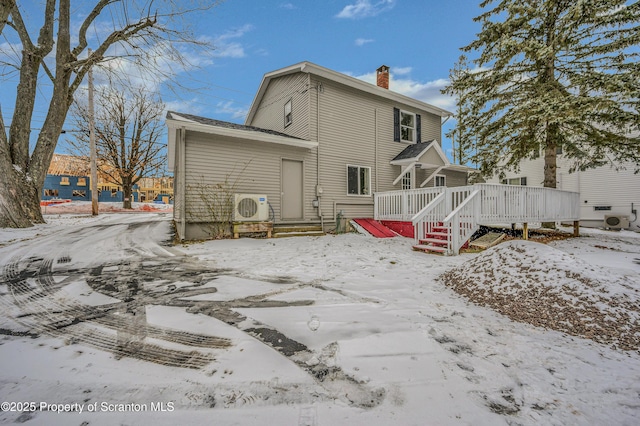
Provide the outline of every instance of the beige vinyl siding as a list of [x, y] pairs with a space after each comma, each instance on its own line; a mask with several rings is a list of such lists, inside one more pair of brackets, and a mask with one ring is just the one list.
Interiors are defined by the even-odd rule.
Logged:
[[235, 187], [234, 193], [265, 194], [274, 211], [276, 223], [280, 221], [281, 204], [281, 167], [282, 159], [286, 159], [303, 161], [304, 180], [303, 185], [303, 212], [305, 220], [318, 220], [317, 211], [312, 205], [315, 193], [315, 149], [311, 150], [245, 140], [232, 139], [196, 132], [187, 132], [186, 159], [188, 165], [187, 182], [187, 211], [192, 213], [186, 217], [190, 221], [202, 221], [206, 220], [198, 213], [203, 211], [202, 201], [198, 194], [198, 187], [202, 187], [202, 183], [212, 184], [225, 183]]
[[407, 143], [393, 142], [393, 108], [395, 107], [421, 115], [422, 141], [440, 139], [440, 118], [425, 111], [419, 111], [383, 98], [367, 94], [331, 81], [318, 78], [312, 80], [312, 86], [322, 85], [322, 91], [311, 91], [309, 103], [314, 114], [310, 114], [311, 122], [318, 121], [316, 125], [310, 123], [310, 128], [319, 132], [320, 166], [320, 181], [324, 192], [321, 201], [321, 206], [325, 216], [332, 215], [337, 211], [343, 210], [346, 217], [373, 217], [373, 197], [347, 195], [347, 165], [366, 167], [371, 167], [371, 192], [400, 189], [400, 184], [392, 185], [399, 172], [399, 168], [390, 164], [391, 160], [407, 146]]
[[[467, 176], [466, 172], [460, 172], [452, 170], [446, 170], [444, 169], [437, 173], [445, 176], [445, 182], [447, 187], [454, 187], [463, 186], [467, 185]], [[435, 177], [433, 180], [435, 181]]]
[[[307, 74], [301, 73], [295, 73], [271, 80], [253, 119], [251, 123], [246, 123], [252, 126], [279, 131], [302, 139], [309, 140], [309, 91], [309, 78]], [[290, 99], [292, 103], [292, 123], [285, 128], [284, 111], [284, 106]]]

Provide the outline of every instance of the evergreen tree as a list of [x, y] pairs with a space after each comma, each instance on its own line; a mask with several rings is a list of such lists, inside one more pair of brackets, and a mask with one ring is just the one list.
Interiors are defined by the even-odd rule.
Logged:
[[458, 116], [459, 140], [485, 176], [503, 175], [505, 170], [517, 170], [521, 160], [535, 157], [544, 152], [544, 187], [556, 187], [556, 153], [561, 147], [563, 155], [572, 160], [570, 172], [628, 160], [637, 163], [636, 172], [640, 171], [639, 109], [640, 89], [640, 26], [640, 2], [620, 0], [486, 0], [480, 6], [488, 11], [474, 19], [483, 25], [477, 39], [461, 50], [468, 52], [478, 52], [474, 70], [469, 68], [463, 57], [451, 74], [451, 82], [443, 91], [457, 97], [465, 103]]

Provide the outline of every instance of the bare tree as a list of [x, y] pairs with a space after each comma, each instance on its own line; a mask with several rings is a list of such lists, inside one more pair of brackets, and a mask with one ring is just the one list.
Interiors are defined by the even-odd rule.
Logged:
[[[72, 10], [75, 17], [84, 2], [71, 5], [71, 0], [43, 0], [41, 6], [43, 22], [39, 30], [32, 28], [23, 17], [22, 8], [15, 0], [0, 0], [0, 29], [4, 37], [15, 39], [20, 45], [16, 50], [16, 63], [2, 61], [3, 75], [7, 75], [11, 69], [20, 77], [16, 89], [16, 100], [10, 127], [6, 126], [0, 110], [0, 227], [25, 227], [44, 222], [39, 204], [42, 189], [47, 171], [75, 93], [91, 66], [111, 60], [108, 64], [121, 63], [126, 60], [142, 66], [148, 72], [162, 73], [168, 78], [172, 68], [166, 66], [167, 61], [184, 64], [183, 46], [193, 46], [199, 44], [181, 20], [185, 15], [198, 10], [207, 10], [214, 6], [216, 2], [203, 2], [203, 7], [184, 1], [179, 4], [172, 0], [150, 2], [131, 0], [97, 0], [79, 25], [71, 22]], [[31, 132], [36, 96], [46, 80], [54, 85], [47, 95], [49, 104], [44, 123], [40, 127], [34, 146], [30, 146]], [[98, 38], [91, 54], [86, 53], [93, 36]], [[98, 28], [109, 28], [104, 37], [100, 37]], [[116, 73], [119, 68], [110, 64], [110, 68]], [[163, 55], [158, 55], [159, 45]]]
[[[123, 208], [131, 209], [133, 186], [144, 177], [156, 176], [166, 163], [165, 145], [158, 140], [164, 131], [163, 117], [164, 105], [156, 95], [151, 94], [144, 88], [127, 91], [105, 86], [97, 90], [95, 124], [96, 144], [99, 173], [109, 182], [121, 186], [124, 194]], [[89, 142], [88, 111], [86, 102], [76, 102], [72, 108], [72, 114], [79, 130], [75, 135], [75, 140], [67, 141], [75, 154], [90, 157]]]

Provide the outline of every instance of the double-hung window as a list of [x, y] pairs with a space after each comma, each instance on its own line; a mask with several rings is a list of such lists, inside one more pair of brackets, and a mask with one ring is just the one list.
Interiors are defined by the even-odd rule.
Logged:
[[351, 195], [363, 195], [368, 196], [371, 194], [370, 181], [371, 171], [370, 167], [353, 166], [349, 165], [347, 168], [348, 194]]
[[394, 108], [394, 141], [409, 143], [421, 143], [421, 115], [407, 111], [401, 110], [398, 108]]
[[400, 124], [401, 140], [404, 142], [415, 142], [416, 138], [415, 139], [416, 121], [415, 114], [403, 111], [400, 111]]

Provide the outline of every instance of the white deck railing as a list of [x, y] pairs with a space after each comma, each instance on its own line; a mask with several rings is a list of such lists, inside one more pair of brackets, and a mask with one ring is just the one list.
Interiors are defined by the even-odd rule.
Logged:
[[379, 220], [386, 220], [409, 221], [411, 217], [420, 211], [436, 198], [437, 195], [444, 192], [445, 187], [438, 187], [434, 188], [424, 188], [412, 190], [406, 190], [383, 192], [374, 194], [374, 219]]
[[375, 220], [411, 221], [414, 225], [416, 241], [431, 232], [432, 225], [441, 223], [449, 229], [449, 245], [448, 250], [450, 254], [457, 254], [460, 248], [481, 225], [492, 225], [518, 223], [567, 221], [579, 221], [579, 193], [546, 188], [493, 184], [476, 184], [478, 185], [450, 188], [441, 187], [414, 190], [394, 191], [375, 194]]

